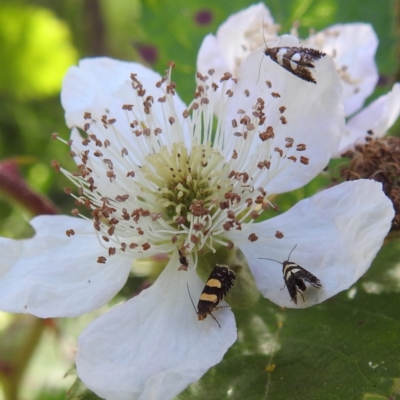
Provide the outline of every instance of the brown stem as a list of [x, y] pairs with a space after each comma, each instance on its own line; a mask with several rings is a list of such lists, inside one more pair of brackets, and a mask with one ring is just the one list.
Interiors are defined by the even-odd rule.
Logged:
[[35, 215], [40, 215], [44, 214], [46, 215], [59, 214], [58, 208], [47, 198], [42, 195], [35, 192], [30, 189], [23, 178], [21, 176], [18, 170], [18, 163], [14, 160], [11, 159], [0, 162], [0, 191], [29, 210]]

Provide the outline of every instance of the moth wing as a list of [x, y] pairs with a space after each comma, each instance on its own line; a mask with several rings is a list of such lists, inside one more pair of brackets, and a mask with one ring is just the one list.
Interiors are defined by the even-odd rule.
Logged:
[[303, 279], [298, 277], [297, 276], [295, 280], [295, 284], [301, 291], [305, 291], [307, 287], [306, 286]]
[[292, 284], [292, 282], [286, 282], [286, 286], [288, 290], [291, 299], [296, 305], [297, 303], [297, 289], [295, 284]]
[[[305, 281], [309, 283], [313, 286], [317, 288], [323, 287], [322, 286], [320, 280], [315, 276], [311, 273], [305, 269], [299, 266], [298, 268], [299, 270], [296, 275], [297, 278]], [[304, 291], [306, 289], [300, 289]]]
[[213, 278], [219, 280], [221, 283], [221, 288], [220, 293], [221, 295], [220, 300], [226, 295], [233, 286], [235, 281], [236, 276], [235, 273], [226, 266], [217, 264], [214, 269], [209, 279]]

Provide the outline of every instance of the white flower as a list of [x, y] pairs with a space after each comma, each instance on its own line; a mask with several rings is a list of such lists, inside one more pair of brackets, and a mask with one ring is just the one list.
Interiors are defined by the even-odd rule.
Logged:
[[[365, 272], [381, 245], [393, 215], [392, 205], [382, 192], [380, 183], [364, 180], [344, 183], [300, 202], [288, 212], [260, 223], [253, 222], [264, 209], [269, 208], [271, 196], [297, 188], [307, 183], [324, 168], [341, 138], [344, 122], [339, 80], [332, 61], [327, 57], [318, 61], [314, 73], [318, 85], [302, 81], [273, 63], [260, 71], [260, 85], [256, 84], [260, 52], [251, 53], [238, 69], [238, 83], [225, 79], [221, 84], [218, 120], [214, 120], [214, 88], [206, 77], [198, 77], [195, 100], [187, 108], [175, 93], [175, 87], [169, 80], [137, 64], [103, 58], [85, 60], [68, 72], [63, 85], [62, 97], [67, 123], [72, 129], [71, 153], [78, 165], [78, 173], [64, 172], [78, 188], [75, 196], [82, 209], [91, 211], [91, 217], [41, 216], [31, 221], [36, 233], [35, 238], [19, 241], [0, 239], [0, 308], [7, 311], [32, 313], [40, 317], [75, 316], [92, 310], [108, 302], [124, 285], [134, 260], [162, 253], [170, 253], [170, 260], [154, 285], [95, 320], [81, 335], [76, 359], [78, 375], [89, 388], [105, 399], [170, 399], [219, 362], [236, 339], [236, 326], [232, 310], [224, 308], [214, 312], [221, 329], [211, 317], [199, 322], [188, 295], [188, 285], [193, 299], [198, 299], [204, 286], [197, 274], [196, 267], [201, 254], [235, 246], [243, 252], [262, 294], [281, 306], [300, 308], [318, 303], [349, 287]], [[320, 278], [322, 289], [308, 288], [296, 306], [286, 290], [280, 290], [283, 282], [282, 266], [265, 258], [285, 261], [295, 244], [291, 259]], [[177, 249], [183, 250], [189, 262], [189, 269], [181, 268]], [[76, 126], [86, 131], [82, 138]]]
[[[374, 59], [378, 43], [377, 37], [371, 25], [364, 23], [352, 23], [348, 24], [337, 24], [313, 35], [303, 41], [301, 45], [315, 48], [329, 55], [334, 61], [341, 80], [343, 91], [346, 117], [351, 115], [361, 107], [366, 99], [373, 91], [378, 80], [378, 73]], [[216, 36], [210, 34], [205, 37], [199, 51], [197, 61], [197, 69], [202, 73], [213, 67], [219, 74], [228, 71], [235, 76], [240, 65], [252, 51], [261, 47], [284, 46], [278, 38], [277, 33], [279, 26], [275, 24], [269, 10], [262, 2], [230, 16], [217, 30]], [[261, 56], [259, 62], [264, 62]]]
[[383, 137], [398, 118], [400, 113], [400, 84], [396, 83], [388, 94], [381, 96], [349, 119], [346, 125], [345, 135], [341, 139], [338, 150], [333, 157], [339, 157], [346, 152], [350, 150], [354, 150], [355, 146], [359, 144], [364, 144], [370, 139]]

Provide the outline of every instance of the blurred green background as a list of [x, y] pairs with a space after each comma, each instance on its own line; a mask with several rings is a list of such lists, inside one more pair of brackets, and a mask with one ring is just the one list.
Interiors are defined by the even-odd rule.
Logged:
[[[26, 181], [30, 189], [51, 199], [61, 212], [69, 214], [73, 206], [72, 198], [64, 194], [63, 187], [70, 186], [65, 177], [54, 172], [50, 165], [55, 158], [67, 169], [74, 169], [67, 147], [50, 137], [53, 132], [67, 139], [69, 132], [65, 125], [59, 98], [62, 79], [67, 69], [81, 58], [104, 55], [125, 60], [142, 62], [162, 73], [168, 61], [173, 60], [176, 64], [173, 77], [181, 97], [188, 102], [194, 91], [194, 77], [197, 52], [205, 35], [214, 32], [229, 15], [253, 4], [249, 1], [131, 0], [40, 0], [34, 1], [0, 0], [0, 161], [13, 160], [11, 168], [18, 166], [21, 182]], [[359, 295], [342, 294], [330, 302], [301, 312], [280, 309], [263, 299], [251, 312], [237, 313], [239, 329], [243, 325], [242, 340], [232, 348], [221, 365], [211, 370], [202, 381], [181, 395], [182, 399], [202, 398], [223, 399], [231, 386], [236, 389], [230, 398], [245, 399], [393, 399], [400, 395], [400, 317], [400, 281], [397, 243], [392, 243], [381, 254], [371, 270], [355, 290]], [[300, 22], [299, 34], [307, 38], [310, 29], [320, 30], [336, 23], [367, 22], [372, 24], [380, 40], [376, 61], [381, 76], [375, 93], [368, 101], [388, 91], [400, 75], [399, 58], [400, 1], [386, 0], [272, 0], [266, 3], [276, 22], [281, 24], [281, 33], [287, 33], [295, 20]], [[21, 399], [62, 399], [74, 377], [63, 379], [63, 375], [73, 364], [73, 350], [77, 335], [95, 315], [67, 321], [49, 321], [41, 326], [33, 359], [22, 384]], [[21, 205], [0, 181], [0, 235], [15, 238], [27, 237], [32, 234], [28, 223], [35, 212], [28, 197]], [[17, 339], [9, 333], [12, 327], [27, 323], [26, 333], [36, 332], [35, 321], [20, 320], [5, 314], [0, 314], [0, 328], [3, 332], [1, 350], [8, 346], [19, 348]], [[296, 200], [316, 191], [320, 184], [310, 185], [285, 199], [288, 206]], [[7, 372], [0, 352], [0, 375], [7, 381]], [[277, 365], [276, 372], [264, 370], [271, 361]], [[271, 354], [277, 348], [281, 349], [272, 361]], [[296, 353], [296, 364], [288, 357]], [[328, 368], [325, 374], [320, 371], [323, 366]]]

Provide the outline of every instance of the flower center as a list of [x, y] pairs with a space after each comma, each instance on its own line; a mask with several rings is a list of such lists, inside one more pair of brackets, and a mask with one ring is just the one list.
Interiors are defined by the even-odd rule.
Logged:
[[145, 179], [145, 183], [140, 189], [145, 195], [146, 200], [158, 212], [163, 220], [175, 230], [191, 234], [190, 239], [193, 244], [202, 244], [210, 232], [211, 223], [221, 211], [220, 204], [225, 201], [227, 194], [233, 191], [233, 183], [229, 176], [229, 167], [224, 158], [217, 150], [212, 148], [210, 143], [193, 145], [189, 154], [186, 145], [182, 143], [173, 143], [171, 151], [165, 146], [156, 154], [146, 157], [147, 164], [141, 169]]

